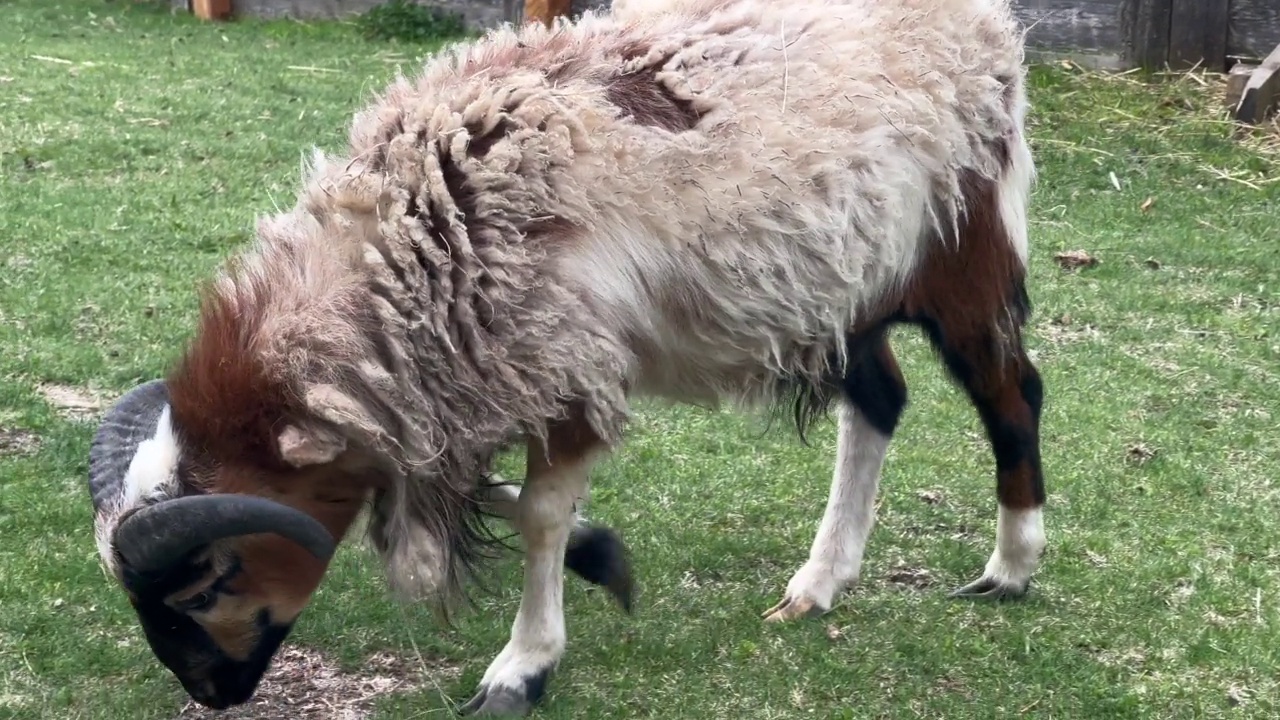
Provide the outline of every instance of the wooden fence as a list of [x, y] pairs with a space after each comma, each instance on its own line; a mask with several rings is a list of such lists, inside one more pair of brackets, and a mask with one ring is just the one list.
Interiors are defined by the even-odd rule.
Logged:
[[[1029, 29], [1027, 38], [1030, 55], [1067, 56], [1087, 64], [1117, 69], [1137, 67], [1183, 69], [1195, 66], [1222, 72], [1238, 60], [1259, 61], [1280, 44], [1280, 0], [1013, 0], [1016, 14]], [[375, 5], [378, 0], [170, 0], [175, 6], [184, 6], [204, 17], [225, 17], [269, 11], [273, 14], [321, 15]], [[464, 6], [496, 5], [497, 16], [513, 21], [548, 21], [553, 17], [577, 12], [585, 6], [609, 4], [609, 0], [417, 0], [424, 3], [441, 2], [453, 8]]]
[[1185, 69], [1196, 66], [1222, 72], [1238, 60], [1259, 61], [1280, 44], [1280, 0], [1014, 0], [1016, 13], [1028, 27], [1028, 49], [1038, 53], [1076, 57], [1096, 65], [1116, 68]]
[[[1268, 55], [1280, 42], [1280, 0], [1014, 0], [1015, 11], [1028, 29], [1027, 42], [1031, 53], [1039, 55], [1063, 55], [1097, 66], [1124, 69], [1134, 67], [1184, 69], [1196, 67], [1222, 72], [1239, 59], [1258, 61]], [[523, 19], [549, 21], [551, 17], [568, 11], [568, 0], [524, 0]]]

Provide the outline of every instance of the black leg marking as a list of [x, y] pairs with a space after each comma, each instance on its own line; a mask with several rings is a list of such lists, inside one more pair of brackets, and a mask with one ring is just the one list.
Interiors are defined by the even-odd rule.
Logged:
[[529, 714], [545, 695], [553, 668], [549, 667], [523, 679], [523, 688], [497, 687], [481, 686], [474, 696], [457, 710], [460, 716], [498, 716], [523, 717]]
[[[921, 324], [951, 375], [966, 391], [985, 428], [997, 469], [996, 495], [1003, 510], [1020, 511], [1038, 509], [1046, 503], [1046, 492], [1041, 463], [1039, 429], [1044, 389], [1039, 373], [1025, 351], [1017, 324], [1003, 334], [991, 327], [977, 327], [961, 333], [937, 320]], [[983, 576], [953, 591], [951, 597], [1004, 600], [1021, 598], [1026, 594], [1031, 581], [993, 575], [990, 566]]]
[[908, 403], [907, 386], [889, 344], [886, 329], [878, 329], [869, 339], [849, 339], [849, 351], [853, 359], [842, 382], [842, 389], [847, 400], [854, 405], [867, 421], [885, 436], [892, 436]]
[[632, 570], [627, 550], [619, 535], [613, 530], [603, 526], [592, 525], [575, 527], [571, 534], [565, 557], [566, 566], [588, 582], [605, 588], [629, 615], [632, 611], [634, 584]]

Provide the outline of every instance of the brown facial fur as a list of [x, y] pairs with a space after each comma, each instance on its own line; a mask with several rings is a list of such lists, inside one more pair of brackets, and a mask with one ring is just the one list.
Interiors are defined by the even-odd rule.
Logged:
[[[184, 438], [184, 444], [223, 458], [234, 457], [251, 458], [258, 464], [279, 466], [273, 433], [284, 419], [290, 399], [285, 388], [269, 376], [256, 350], [258, 328], [254, 324], [257, 314], [242, 312], [238, 298], [207, 289], [203, 294], [195, 340], [167, 379], [174, 422]], [[261, 297], [270, 292], [264, 287], [257, 287], [254, 292]]]
[[[210, 554], [213, 569], [203, 577], [167, 599], [177, 607], [181, 602], [205, 591], [218, 592], [217, 602], [209, 611], [189, 613], [210, 635], [224, 653], [234, 660], [244, 660], [252, 653], [259, 640], [258, 615], [264, 609], [273, 624], [290, 625], [306, 606], [327, 569], [327, 564], [293, 542], [275, 535], [263, 534], [230, 539], [217, 544]], [[268, 473], [242, 466], [228, 466], [217, 470], [212, 482], [220, 492], [253, 492], [296, 507], [316, 518], [340, 541], [360, 510], [365, 497], [359, 485], [340, 481], [326, 483], [320, 480], [326, 469], [317, 468], [285, 474]], [[235, 561], [240, 569], [222, 584], [215, 582], [230, 570]]]

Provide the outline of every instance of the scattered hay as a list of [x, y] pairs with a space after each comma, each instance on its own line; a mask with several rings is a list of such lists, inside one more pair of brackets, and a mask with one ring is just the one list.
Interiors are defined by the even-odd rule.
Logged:
[[47, 402], [58, 410], [60, 415], [69, 420], [76, 421], [85, 421], [95, 419], [103, 407], [104, 399], [99, 395], [86, 390], [69, 386], [54, 384], [41, 384], [37, 389]]
[[[1124, 85], [1135, 90], [1157, 93], [1161, 96], [1159, 106], [1171, 109], [1187, 122], [1169, 123], [1154, 114], [1148, 118], [1126, 117], [1128, 123], [1143, 123], [1152, 134], [1165, 135], [1172, 133], [1198, 133], [1210, 128], [1228, 135], [1242, 148], [1266, 158], [1280, 162], [1280, 112], [1257, 125], [1244, 125], [1235, 121], [1228, 103], [1228, 74], [1200, 68], [1155, 73], [1152, 81], [1142, 80], [1137, 69], [1120, 72], [1090, 69], [1070, 61], [1063, 61], [1062, 66], [1080, 76], [1093, 81]], [[1201, 164], [1200, 170], [1210, 176], [1257, 189], [1272, 182], [1280, 182], [1280, 178], [1246, 168], [1223, 169]]]
[[39, 448], [40, 438], [34, 433], [26, 430], [15, 428], [7, 428], [0, 425], [0, 457], [9, 456], [21, 456], [33, 454]]
[[1096, 340], [1102, 335], [1096, 326], [1088, 323], [1081, 325], [1075, 323], [1069, 315], [1064, 314], [1045, 322], [1036, 323], [1037, 335], [1050, 344], [1056, 346], [1078, 342]]
[[385, 695], [413, 691], [432, 679], [425, 674], [428, 669], [454, 672], [448, 667], [431, 668], [415, 667], [403, 659], [388, 653], [378, 653], [367, 659], [359, 672], [347, 673], [317, 651], [308, 648], [288, 647], [280, 651], [253, 698], [246, 704], [223, 711], [213, 711], [189, 700], [174, 720], [273, 720], [284, 718], [291, 720], [362, 720], [371, 717], [375, 702]]

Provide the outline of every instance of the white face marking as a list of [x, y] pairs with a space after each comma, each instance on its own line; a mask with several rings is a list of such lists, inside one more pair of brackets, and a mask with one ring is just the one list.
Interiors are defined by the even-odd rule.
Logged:
[[180, 455], [180, 448], [170, 418], [170, 409], [167, 404], [159, 417], [155, 434], [140, 444], [131, 462], [125, 477], [121, 507], [126, 508], [132, 507], [150, 498], [171, 494], [177, 482], [177, 468]]

